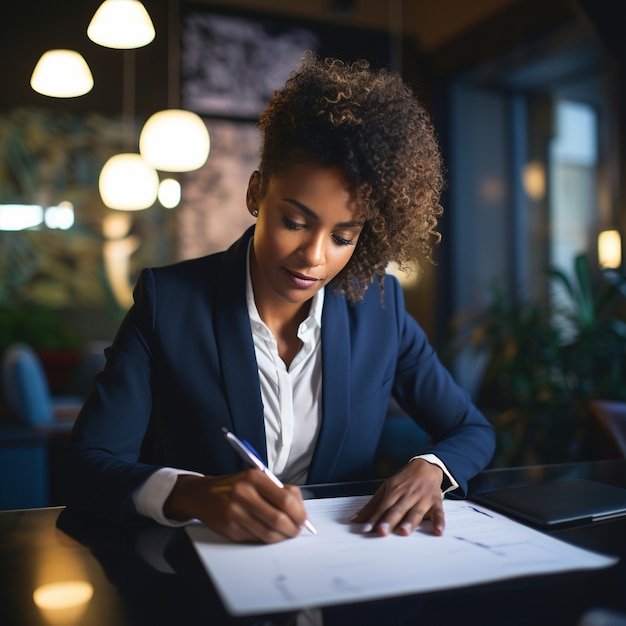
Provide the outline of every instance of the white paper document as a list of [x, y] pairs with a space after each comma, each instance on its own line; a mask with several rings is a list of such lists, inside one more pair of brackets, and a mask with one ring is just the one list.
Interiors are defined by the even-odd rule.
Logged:
[[615, 558], [587, 551], [530, 528], [469, 501], [445, 500], [446, 529], [442, 538], [431, 535], [427, 521], [409, 537], [394, 535], [383, 537], [360, 533], [360, 525], [348, 522], [349, 518], [364, 505], [370, 495], [309, 500], [305, 501], [309, 518], [319, 532], [315, 536], [305, 530], [296, 538], [272, 545], [245, 545], [229, 542], [201, 525], [188, 526], [187, 531], [227, 610], [235, 616], [292, 610], [447, 589], [526, 575], [605, 567], [618, 562]]

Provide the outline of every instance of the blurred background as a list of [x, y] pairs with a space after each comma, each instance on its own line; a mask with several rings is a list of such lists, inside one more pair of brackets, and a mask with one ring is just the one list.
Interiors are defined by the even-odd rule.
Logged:
[[[401, 275], [408, 306], [456, 377], [497, 427], [498, 445], [494, 467], [618, 457], [626, 455], [626, 325], [620, 235], [626, 225], [625, 42], [626, 4], [621, 0], [319, 0], [297, 3], [290, 0], [145, 0], [142, 5], [155, 32], [140, 43], [103, 43], [99, 31], [87, 29], [105, 4], [99, 0], [32, 0], [4, 5], [0, 29], [0, 67], [4, 87], [0, 91], [0, 352], [3, 358], [0, 403], [0, 468], [0, 509], [56, 503], [52, 476], [55, 458], [131, 299], [138, 270], [224, 249], [251, 223], [245, 208], [246, 181], [258, 162], [259, 138], [255, 123], [270, 93], [282, 85], [307, 48], [350, 61], [361, 58], [400, 73], [432, 113], [444, 156], [448, 180], [435, 263], [421, 274]], [[186, 110], [190, 136], [182, 125], [169, 140], [157, 140], [173, 157], [175, 138], [185, 138], [184, 157], [200, 139], [195, 162], [159, 163], [157, 156], [148, 158], [148, 128], [155, 113]], [[93, 81], [79, 93], [53, 93], [74, 70], [33, 75], [45, 52], [60, 49], [79, 52]], [[381, 450], [381, 474], [412, 452], [422, 436], [393, 405]], [[116, 177], [111, 164], [123, 153], [142, 163], [129, 182]], [[123, 28], [113, 26], [113, 34], [124, 38]]]

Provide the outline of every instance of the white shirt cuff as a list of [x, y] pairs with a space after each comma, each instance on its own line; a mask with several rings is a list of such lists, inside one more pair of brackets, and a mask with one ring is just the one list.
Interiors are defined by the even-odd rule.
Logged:
[[422, 459], [441, 468], [444, 473], [444, 477], [449, 481], [449, 485], [444, 489], [442, 490], [442, 494], [444, 494], [455, 489], [459, 487], [458, 483], [456, 481], [450, 473], [445, 465], [436, 455], [432, 454], [426, 454], [422, 455], [419, 455], [412, 458], [409, 460], [411, 461], [418, 458]]
[[194, 520], [172, 520], [166, 517], [163, 512], [163, 507], [173, 488], [179, 475], [193, 475], [202, 476], [202, 474], [194, 472], [165, 467], [158, 470], [149, 477], [133, 494], [133, 501], [138, 513], [147, 517], [151, 518], [162, 525], [174, 527], [184, 526]]

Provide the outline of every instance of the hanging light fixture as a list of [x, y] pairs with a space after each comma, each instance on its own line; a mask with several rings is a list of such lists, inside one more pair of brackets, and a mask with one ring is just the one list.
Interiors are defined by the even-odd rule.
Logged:
[[83, 95], [92, 89], [94, 82], [90, 69], [84, 58], [77, 51], [64, 49], [47, 50], [41, 57], [34, 68], [30, 81], [31, 87], [37, 92], [47, 96], [63, 98], [77, 97]]
[[87, 34], [90, 39], [101, 46], [120, 49], [128, 49], [142, 47], [150, 43], [155, 38], [155, 31], [151, 18], [142, 3], [137, 0], [105, 0], [96, 11], [87, 29]]
[[168, 97], [169, 109], [157, 112], [148, 119], [140, 134], [139, 147], [141, 155], [157, 169], [172, 172], [182, 172], [198, 169], [206, 162], [210, 149], [210, 138], [206, 125], [200, 116], [190, 111], [174, 108], [178, 98], [178, 70], [179, 60], [177, 52], [179, 48], [177, 36], [178, 28], [178, 8], [176, 0], [169, 1], [168, 37]]
[[143, 210], [153, 205], [157, 198], [159, 183], [157, 172], [138, 154], [130, 153], [123, 153], [112, 156], [104, 165], [99, 176], [99, 191], [105, 205], [110, 208], [121, 210]]
[[139, 154], [130, 152], [133, 143], [135, 55], [135, 51], [130, 49], [123, 52], [123, 127], [123, 153], [112, 156], [104, 165], [99, 175], [99, 189], [102, 200], [106, 206], [113, 209], [133, 211], [145, 209], [153, 205], [157, 198], [159, 182], [158, 175], [153, 167]]
[[198, 169], [206, 162], [210, 148], [210, 137], [204, 121], [197, 115], [189, 111], [178, 109], [167, 109], [153, 114], [146, 122], [140, 134], [139, 143], [139, 150], [143, 157], [157, 169], [172, 172], [182, 172]]

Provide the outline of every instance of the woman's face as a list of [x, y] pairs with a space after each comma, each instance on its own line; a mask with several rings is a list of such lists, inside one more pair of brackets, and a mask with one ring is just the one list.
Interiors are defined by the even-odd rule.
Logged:
[[266, 193], [260, 197], [258, 172], [252, 175], [248, 189], [247, 202], [249, 212], [258, 211], [251, 264], [251, 273], [257, 308], [280, 303], [300, 305], [311, 299], [323, 286], [328, 284], [346, 265], [354, 252], [364, 222], [355, 215], [356, 203], [350, 184], [341, 170], [324, 168], [308, 164], [293, 164], [283, 176], [270, 178]]

